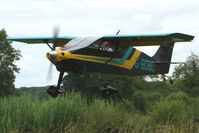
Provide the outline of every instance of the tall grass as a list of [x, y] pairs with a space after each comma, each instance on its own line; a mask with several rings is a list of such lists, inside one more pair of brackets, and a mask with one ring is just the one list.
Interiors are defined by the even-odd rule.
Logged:
[[117, 106], [110, 105], [106, 105], [104, 101], [99, 99], [95, 99], [88, 107], [86, 99], [81, 97], [77, 92], [72, 94], [65, 97], [67, 98], [60, 97], [53, 99], [46, 100], [42, 101], [34, 97], [28, 96], [14, 97], [4, 98], [0, 99], [0, 132], [5, 133], [10, 132], [14, 133], [31, 132], [41, 132], [39, 133], [47, 132], [71, 132], [78, 133], [76, 132], [93, 133], [109, 132], [118, 133], [126, 133], [130, 132], [134, 133], [147, 132], [183, 132], [181, 133], [190, 132], [199, 132], [199, 126], [196, 117], [192, 117], [198, 114], [198, 111], [193, 111], [197, 108], [193, 109], [192, 106], [185, 106], [182, 101], [170, 100], [160, 101], [155, 105], [153, 106], [151, 111], [149, 111], [144, 115], [138, 112], [134, 106], [127, 102], [125, 103], [118, 103]]

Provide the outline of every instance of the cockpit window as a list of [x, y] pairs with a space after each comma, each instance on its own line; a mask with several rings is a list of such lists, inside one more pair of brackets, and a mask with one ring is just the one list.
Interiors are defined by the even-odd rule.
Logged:
[[115, 47], [112, 42], [106, 41], [104, 41], [100, 39], [96, 41], [89, 46], [89, 48], [98, 49], [101, 51], [104, 51], [113, 52], [114, 47]]
[[94, 37], [88, 37], [84, 38], [80, 37], [76, 37], [78, 38], [75, 38], [68, 42], [65, 46], [60, 49], [64, 50], [73, 51], [87, 47], [94, 42], [100, 38]]
[[98, 49], [99, 49], [101, 41], [102, 40], [98, 40], [94, 42], [90, 45], [89, 44], [89, 48]]

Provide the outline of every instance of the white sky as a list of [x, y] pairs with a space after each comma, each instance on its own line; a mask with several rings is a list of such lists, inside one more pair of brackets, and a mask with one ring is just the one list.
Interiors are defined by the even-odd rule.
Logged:
[[[59, 36], [95, 36], [115, 34], [120, 28], [121, 30], [120, 34], [142, 34], [167, 33], [180, 32], [196, 36], [193, 42], [181, 43], [176, 44], [173, 53], [172, 61], [185, 61], [186, 57], [190, 55], [191, 51], [198, 54], [199, 48], [198, 34], [199, 24], [199, 0], [121, 0], [0, 0], [0, 29], [5, 28], [9, 37], [31, 37], [52, 36], [53, 27], [58, 26], [61, 30]], [[13, 46], [17, 49], [21, 50], [22, 57], [21, 60], [15, 63], [21, 68], [20, 73], [16, 75], [15, 87], [30, 86], [42, 86], [50, 84], [57, 84], [58, 74], [54, 66], [53, 77], [52, 82], [46, 82], [46, 78], [50, 62], [47, 59], [45, 55], [50, 49], [45, 45], [29, 45], [21, 43], [13, 42]], [[140, 48], [140, 50], [144, 50], [148, 55], [153, 55], [157, 49], [157, 47], [149, 47], [145, 48]], [[172, 66], [171, 73], [174, 66]]]

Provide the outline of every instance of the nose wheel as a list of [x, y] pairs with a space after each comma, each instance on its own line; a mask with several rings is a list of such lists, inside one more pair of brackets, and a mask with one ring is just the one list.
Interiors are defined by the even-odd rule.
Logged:
[[63, 78], [64, 72], [65, 71], [61, 71], [59, 75], [58, 84], [57, 82], [57, 87], [53, 86], [51, 86], [47, 88], [47, 92], [51, 97], [55, 98], [59, 95], [57, 94], [62, 94], [63, 92], [64, 91], [60, 89], [60, 86]]

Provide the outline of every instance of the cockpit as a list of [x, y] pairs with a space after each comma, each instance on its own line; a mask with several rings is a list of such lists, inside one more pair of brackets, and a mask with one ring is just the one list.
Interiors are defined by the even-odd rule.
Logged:
[[120, 47], [119, 46], [118, 42], [111, 40], [107, 40], [100, 37], [87, 37], [85, 38], [81, 37], [77, 37], [68, 42], [65, 46], [60, 49], [62, 50], [66, 50], [71, 52], [75, 54], [88, 54], [96, 56], [110, 56], [110, 57], [114, 55], [115, 56], [117, 56], [122, 55], [125, 50]]

